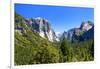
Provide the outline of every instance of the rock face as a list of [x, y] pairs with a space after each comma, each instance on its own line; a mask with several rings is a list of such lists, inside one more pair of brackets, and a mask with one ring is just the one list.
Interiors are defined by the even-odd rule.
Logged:
[[32, 27], [32, 30], [38, 33], [39, 33], [40, 36], [44, 38], [46, 38], [50, 41], [52, 41], [52, 42], [57, 40], [56, 34], [55, 33], [51, 27], [48, 21], [48, 20], [45, 19], [40, 17], [36, 17], [38, 18], [34, 18], [30, 20], [29, 19], [29, 23]]
[[68, 31], [63, 33], [61, 37], [61, 39], [65, 37], [66, 38], [70, 41], [73, 42], [78, 42], [90, 39], [94, 38], [94, 24], [92, 22], [88, 21], [87, 22], [83, 22], [79, 28], [75, 28], [71, 29]]
[[94, 25], [93, 27], [83, 34], [83, 36], [84, 40], [93, 39], [94, 37]]
[[[54, 31], [51, 27], [49, 21], [45, 19], [40, 17], [28, 19], [24, 18], [18, 14], [15, 14], [16, 17], [15, 22], [15, 31], [18, 31], [20, 33], [24, 32], [25, 34], [25, 29], [28, 30], [30, 30], [37, 33], [42, 37], [48, 39], [48, 40], [54, 42], [52, 41], [57, 41], [58, 40]], [[18, 18], [18, 19], [17, 20], [17, 18]]]
[[93, 27], [93, 23], [90, 21], [86, 21], [88, 22], [82, 22], [81, 26], [80, 27], [81, 30], [83, 31], [87, 31]]

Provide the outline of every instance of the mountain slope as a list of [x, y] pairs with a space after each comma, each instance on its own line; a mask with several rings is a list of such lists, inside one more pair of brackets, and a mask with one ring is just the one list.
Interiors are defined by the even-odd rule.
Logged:
[[15, 46], [14, 49], [15, 53], [14, 58], [15, 56], [14, 62], [15, 60], [15, 65], [22, 65], [33, 64], [48, 63], [55, 63], [59, 62], [59, 51], [56, 46], [57, 45], [51, 42], [47, 39], [41, 37], [38, 33], [38, 32], [33, 31], [32, 26], [28, 24], [26, 20], [21, 16], [16, 13], [15, 16], [15, 40], [14, 38], [15, 42]]

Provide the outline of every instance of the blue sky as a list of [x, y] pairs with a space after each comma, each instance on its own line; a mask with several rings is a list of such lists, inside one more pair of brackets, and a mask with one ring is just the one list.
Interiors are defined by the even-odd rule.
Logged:
[[82, 21], [86, 21], [90, 20], [90, 21], [94, 22], [94, 10], [93, 8], [89, 8], [75, 7], [61, 6], [56, 6], [40, 5], [26, 4], [15, 4], [15, 11], [19, 14], [26, 18], [29, 18], [42, 17], [48, 20], [50, 23], [55, 32], [61, 32], [66, 31], [72, 28], [79, 27], [82, 22]]

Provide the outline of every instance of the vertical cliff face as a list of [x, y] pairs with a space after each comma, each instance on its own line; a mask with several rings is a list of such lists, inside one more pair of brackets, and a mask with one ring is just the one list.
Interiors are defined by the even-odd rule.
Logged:
[[82, 22], [81, 26], [80, 27], [81, 30], [83, 31], [87, 31], [93, 27], [93, 23], [90, 21], [86, 21], [88, 22]]
[[32, 30], [38, 33], [39, 33], [40, 36], [44, 38], [46, 38], [50, 41], [52, 41], [52, 42], [57, 40], [56, 34], [55, 33], [51, 27], [49, 22], [47, 22], [49, 21], [45, 19], [40, 17], [36, 17], [38, 18], [34, 18], [29, 21], [29, 25], [30, 23], [32, 27]]

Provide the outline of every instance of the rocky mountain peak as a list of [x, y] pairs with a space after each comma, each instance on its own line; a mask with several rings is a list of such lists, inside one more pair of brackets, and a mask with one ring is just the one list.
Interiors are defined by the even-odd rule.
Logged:
[[92, 28], [93, 24], [91, 21], [85, 21], [87, 22], [82, 22], [81, 26], [80, 27], [81, 30], [86, 31], [87, 31]]
[[51, 27], [51, 26], [48, 20], [44, 18], [40, 17], [38, 17], [30, 19], [29, 23], [30, 22], [29, 24], [31, 24], [33, 31], [37, 32], [37, 34], [38, 32], [40, 36], [44, 38], [46, 38], [51, 41], [55, 41], [56, 39], [56, 35], [52, 28]]

